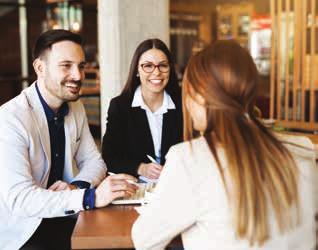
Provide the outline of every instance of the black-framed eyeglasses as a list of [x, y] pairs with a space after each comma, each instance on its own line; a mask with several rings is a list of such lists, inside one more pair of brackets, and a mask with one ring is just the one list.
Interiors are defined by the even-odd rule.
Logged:
[[163, 73], [167, 73], [170, 69], [170, 65], [167, 63], [163, 63], [157, 64], [157, 65], [150, 62], [146, 62], [148, 63], [144, 63], [140, 65], [142, 69], [145, 73], [150, 73], [154, 72], [155, 68], [157, 67], [160, 72]]

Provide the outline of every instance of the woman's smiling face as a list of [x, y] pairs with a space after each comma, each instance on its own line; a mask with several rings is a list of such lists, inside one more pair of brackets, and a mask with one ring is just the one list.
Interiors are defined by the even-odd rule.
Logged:
[[140, 79], [142, 91], [145, 92], [155, 94], [162, 93], [168, 83], [170, 74], [170, 68], [168, 59], [164, 52], [156, 48], [152, 48], [152, 49], [145, 51], [140, 57], [138, 65], [138, 72]]

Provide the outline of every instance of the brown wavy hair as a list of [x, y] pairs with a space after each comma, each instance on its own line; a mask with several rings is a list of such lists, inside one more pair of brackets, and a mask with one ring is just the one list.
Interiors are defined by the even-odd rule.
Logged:
[[[204, 98], [207, 117], [207, 127], [204, 132], [204, 136], [216, 161], [223, 180], [231, 208], [237, 238], [248, 239], [251, 245], [257, 244], [261, 245], [270, 238], [269, 219], [269, 208], [273, 208], [278, 227], [281, 233], [296, 225], [299, 220], [299, 214], [296, 221], [292, 215], [293, 208], [299, 209], [298, 204], [298, 173], [296, 165], [290, 153], [285, 147], [253, 114], [253, 109], [257, 92], [258, 74], [256, 67], [249, 53], [236, 42], [231, 40], [229, 41], [218, 41], [192, 57], [188, 64], [182, 85], [182, 91], [184, 119], [184, 140], [190, 140], [197, 136], [192, 124], [190, 115], [185, 105], [185, 99], [190, 95], [195, 101], [195, 95], [199, 94]], [[217, 152], [219, 145], [224, 149], [227, 165], [222, 167]], [[229, 178], [225, 181], [223, 169], [229, 172]]]

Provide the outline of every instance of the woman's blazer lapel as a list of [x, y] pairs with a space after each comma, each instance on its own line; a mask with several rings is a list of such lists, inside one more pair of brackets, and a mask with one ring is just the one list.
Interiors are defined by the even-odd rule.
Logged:
[[136, 142], [136, 147], [140, 147], [140, 150], [144, 150], [145, 157], [146, 155], [147, 154], [154, 155], [154, 144], [153, 142], [151, 133], [150, 128], [145, 110], [144, 110], [139, 107], [132, 107], [131, 110], [132, 127], [130, 129], [130, 133], [135, 133], [135, 138], [139, 139]]
[[175, 109], [169, 109], [167, 113], [163, 114], [162, 136], [161, 143], [161, 164], [164, 162], [165, 156], [169, 149], [171, 145], [171, 139], [175, 137], [175, 135], [173, 135], [179, 131], [176, 131], [177, 127], [178, 120], [177, 122], [177, 110]]

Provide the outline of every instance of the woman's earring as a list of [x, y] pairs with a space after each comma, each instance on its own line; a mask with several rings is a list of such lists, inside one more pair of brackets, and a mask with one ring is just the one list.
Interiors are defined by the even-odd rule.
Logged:
[[136, 77], [139, 77], [139, 73], [138, 74], [137, 72]]

